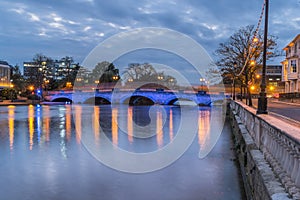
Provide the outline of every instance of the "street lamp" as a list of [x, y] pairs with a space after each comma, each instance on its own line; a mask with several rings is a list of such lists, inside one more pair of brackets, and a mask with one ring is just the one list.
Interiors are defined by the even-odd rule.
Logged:
[[161, 75], [160, 75], [156, 78], [159, 80], [163, 80], [165, 78]]
[[205, 78], [200, 78], [201, 87], [201, 91], [203, 91], [204, 88]]
[[115, 76], [112, 77], [112, 79], [116, 81], [117, 79], [118, 81], [119, 77], [115, 75]]
[[237, 64], [235, 61], [233, 64], [234, 68], [233, 75], [233, 100], [235, 100], [235, 95], [236, 97], [235, 92], [235, 80], [236, 76], [235, 78], [235, 72], [237, 65]]
[[263, 62], [262, 73], [261, 86], [260, 84], [261, 91], [258, 99], [258, 103], [257, 114], [268, 114], [267, 110], [267, 106], [266, 89], [266, 63], [267, 47], [267, 43], [268, 25], [268, 16], [269, 4], [269, 0], [265, 0], [265, 22], [264, 33], [264, 37], [263, 56]]
[[50, 81], [46, 79], [44, 82], [45, 84], [45, 93], [47, 91], [48, 87], [48, 85]]

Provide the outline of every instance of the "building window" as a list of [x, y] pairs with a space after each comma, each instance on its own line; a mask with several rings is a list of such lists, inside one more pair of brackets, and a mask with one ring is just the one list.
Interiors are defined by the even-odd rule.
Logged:
[[297, 53], [297, 43], [295, 43], [294, 49], [294, 53]]
[[291, 60], [291, 71], [292, 73], [296, 73], [297, 71], [297, 64], [296, 60]]

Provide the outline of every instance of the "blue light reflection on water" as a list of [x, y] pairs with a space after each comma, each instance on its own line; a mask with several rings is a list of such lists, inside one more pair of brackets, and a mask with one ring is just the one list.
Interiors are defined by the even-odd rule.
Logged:
[[[104, 131], [114, 144], [128, 151], [140, 153], [149, 152], [163, 147], [174, 139], [180, 123], [180, 108], [171, 106], [160, 108], [122, 106], [118, 107], [102, 106], [65, 106], [16, 106], [0, 107], [0, 153], [1, 157], [0, 168], [0, 196], [6, 199], [136, 199], [197, 199], [209, 196], [214, 199], [223, 199], [225, 195], [231, 199], [241, 199], [241, 189], [239, 185], [239, 178], [235, 164], [228, 159], [233, 155], [230, 151], [230, 143], [228, 138], [215, 148], [218, 152], [201, 161], [197, 157], [199, 149], [209, 140], [210, 108], [206, 107], [199, 109], [199, 117], [193, 123], [198, 123], [197, 138], [185, 155], [174, 164], [164, 169], [152, 173], [137, 175], [118, 172], [102, 165], [87, 152], [80, 142], [82, 136], [85, 132], [80, 125], [87, 122], [81, 120], [85, 114], [92, 116], [91, 127], [96, 143], [101, 140], [99, 132]], [[143, 126], [148, 128], [144, 133], [136, 133]], [[228, 145], [227, 150], [223, 151], [224, 145]]]

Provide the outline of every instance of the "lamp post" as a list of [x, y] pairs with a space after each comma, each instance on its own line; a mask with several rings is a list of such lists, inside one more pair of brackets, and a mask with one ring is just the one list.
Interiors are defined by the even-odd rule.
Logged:
[[204, 88], [205, 78], [200, 78], [201, 87], [201, 91], [204, 91]]
[[233, 100], [235, 100], [235, 95], [236, 97], [235, 92], [235, 80], [236, 76], [235, 78], [235, 72], [237, 65], [237, 64], [235, 61], [233, 64], [234, 68], [233, 77]]
[[268, 25], [268, 16], [269, 4], [269, 0], [265, 0], [265, 22], [264, 33], [264, 37], [263, 56], [263, 60], [262, 75], [261, 84], [260, 86], [261, 90], [258, 101], [258, 105], [257, 114], [268, 114], [267, 110], [267, 106], [266, 89], [266, 65], [267, 47], [267, 43]]

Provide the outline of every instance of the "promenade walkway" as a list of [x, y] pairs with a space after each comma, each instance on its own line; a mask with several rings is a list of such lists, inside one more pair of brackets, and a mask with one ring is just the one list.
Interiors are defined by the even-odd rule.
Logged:
[[[269, 99], [268, 100], [268, 114], [277, 118], [283, 121], [298, 127], [300, 127], [300, 103], [294, 103], [281, 101], [277, 99], [271, 98]], [[253, 106], [251, 107], [257, 108], [258, 100], [256, 99], [252, 99]], [[242, 102], [246, 104], [246, 100], [244, 98]]]

